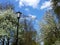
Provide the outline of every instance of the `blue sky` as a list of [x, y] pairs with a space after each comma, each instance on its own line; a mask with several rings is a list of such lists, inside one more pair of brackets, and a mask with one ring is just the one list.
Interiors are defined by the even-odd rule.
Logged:
[[51, 6], [50, 0], [16, 0], [18, 4], [18, 6], [16, 5], [15, 4], [16, 8], [15, 10], [18, 11], [18, 10], [25, 14], [26, 15], [31, 15], [35, 17], [37, 17], [38, 20], [41, 20], [46, 10], [47, 10], [51, 9], [50, 4]]
[[15, 7], [15, 11], [19, 11], [26, 15], [31, 15], [29, 16], [35, 17], [39, 20], [41, 20], [46, 10], [47, 10], [51, 9], [51, 5], [50, 0], [0, 0], [0, 3], [8, 3], [6, 2], [14, 4]]
[[14, 5], [15, 9], [14, 9], [16, 12], [19, 11], [23, 13], [25, 15], [31, 16], [32, 18], [36, 18], [35, 24], [35, 28], [37, 28], [38, 30], [39, 26], [38, 28], [38, 23], [37, 22], [42, 20], [44, 15], [47, 10], [51, 9], [51, 5], [50, 1], [52, 0], [0, 0], [0, 3], [4, 4], [7, 3], [12, 3]]

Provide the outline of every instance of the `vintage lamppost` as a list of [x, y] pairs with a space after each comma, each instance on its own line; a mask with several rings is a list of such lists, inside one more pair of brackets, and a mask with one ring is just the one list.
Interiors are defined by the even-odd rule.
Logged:
[[16, 41], [16, 45], [18, 45], [18, 38], [19, 26], [19, 20], [21, 16], [22, 13], [20, 12], [16, 12], [18, 21], [17, 26], [17, 30]]

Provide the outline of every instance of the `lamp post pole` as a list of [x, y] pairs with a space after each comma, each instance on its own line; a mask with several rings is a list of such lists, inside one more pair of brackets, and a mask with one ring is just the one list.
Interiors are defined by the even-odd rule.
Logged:
[[16, 45], [18, 45], [18, 38], [19, 26], [19, 20], [21, 16], [22, 13], [21, 12], [17, 12], [18, 15], [17, 16], [18, 21], [17, 26], [17, 30], [16, 41]]

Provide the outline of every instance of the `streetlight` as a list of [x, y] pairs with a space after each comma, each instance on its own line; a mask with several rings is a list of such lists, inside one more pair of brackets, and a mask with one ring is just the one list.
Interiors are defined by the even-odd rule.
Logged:
[[18, 21], [17, 27], [17, 31], [16, 40], [16, 45], [18, 45], [18, 34], [19, 30], [18, 32], [19, 28], [19, 20], [21, 16], [22, 13], [20, 12], [16, 12]]

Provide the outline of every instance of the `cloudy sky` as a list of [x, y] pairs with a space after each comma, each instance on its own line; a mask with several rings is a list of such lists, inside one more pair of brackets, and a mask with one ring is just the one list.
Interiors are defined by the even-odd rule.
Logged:
[[33, 17], [37, 17], [37, 19], [41, 20], [46, 10], [47, 10], [51, 9], [51, 5], [50, 0], [16, 0], [17, 4], [18, 2], [18, 7], [16, 4], [16, 11], [18, 11], [18, 10], [27, 15], [32, 15]]
[[[24, 14], [26, 14], [26, 15], [32, 15], [33, 17], [37, 17], [37, 19], [42, 19], [42, 18], [46, 10], [48, 10], [51, 9], [51, 3], [50, 3], [50, 0], [16, 0], [16, 2], [18, 2], [18, 7], [16, 9], [19, 9], [20, 11], [23, 12]], [[19, 7], [19, 8], [18, 8]], [[17, 11], [18, 11], [18, 10]]]
[[3, 2], [7, 3], [5, 2], [13, 3], [15, 7], [15, 11], [19, 11], [26, 15], [29, 15], [33, 17], [37, 17], [38, 20], [41, 20], [46, 10], [47, 10], [51, 9], [51, 5], [50, 0], [0, 0], [0, 3], [5, 3]]

